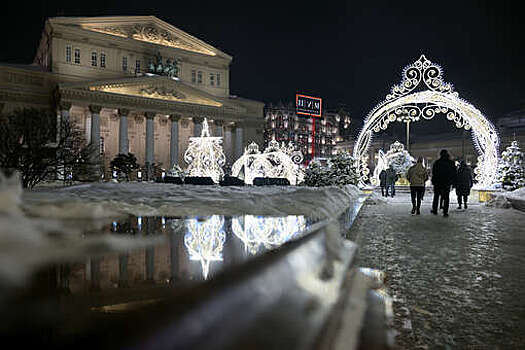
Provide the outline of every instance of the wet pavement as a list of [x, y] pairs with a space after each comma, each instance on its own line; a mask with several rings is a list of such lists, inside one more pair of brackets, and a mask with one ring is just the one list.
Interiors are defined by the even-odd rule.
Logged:
[[480, 203], [472, 203], [467, 210], [456, 210], [456, 203], [452, 201], [448, 218], [430, 215], [431, 195], [427, 195], [422, 206], [422, 216], [410, 216], [411, 203], [408, 194], [402, 193], [386, 202], [370, 201], [363, 207], [349, 235], [360, 246], [358, 266], [376, 268], [384, 271], [389, 294], [394, 298], [394, 328], [397, 332], [396, 349], [525, 349], [525, 343], [525, 218], [525, 213], [510, 209], [489, 208]]

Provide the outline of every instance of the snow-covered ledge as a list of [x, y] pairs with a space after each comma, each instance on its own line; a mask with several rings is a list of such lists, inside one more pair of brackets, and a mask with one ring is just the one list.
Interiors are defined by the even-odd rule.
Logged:
[[83, 218], [114, 217], [125, 214], [140, 216], [168, 216], [239, 215], [246, 214], [275, 216], [286, 215], [303, 215], [318, 219], [335, 218], [356, 202], [361, 192], [356, 186], [350, 185], [342, 187], [305, 187], [299, 186], [233, 187], [178, 185], [171, 185], [155, 183], [93, 183], [58, 189], [46, 189], [24, 193], [22, 204], [25, 211], [32, 216], [59, 218]]

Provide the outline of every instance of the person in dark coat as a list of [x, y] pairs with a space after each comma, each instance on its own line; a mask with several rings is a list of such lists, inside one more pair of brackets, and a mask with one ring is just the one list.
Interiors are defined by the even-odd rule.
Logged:
[[380, 172], [379, 176], [380, 184], [382, 195], [384, 198], [385, 196], [385, 191], [386, 181], [387, 173], [385, 169], [384, 169]]
[[390, 190], [390, 193], [391, 197], [395, 197], [395, 184], [399, 177], [392, 165], [390, 165], [388, 169], [386, 171], [386, 195], [388, 198]]
[[462, 199], [464, 204], [464, 208], [467, 209], [467, 204], [468, 196], [470, 195], [470, 191], [473, 185], [472, 171], [465, 162], [466, 161], [461, 161], [457, 171], [457, 176], [455, 185], [456, 189], [456, 193], [458, 202], [458, 209], [462, 209]]
[[442, 150], [440, 153], [440, 159], [433, 163], [432, 172], [432, 183], [434, 187], [434, 192], [433, 203], [431, 213], [437, 215], [438, 206], [441, 196], [443, 199], [443, 216], [448, 218], [449, 200], [450, 188], [456, 181], [457, 171], [454, 163], [451, 159], [447, 150]]

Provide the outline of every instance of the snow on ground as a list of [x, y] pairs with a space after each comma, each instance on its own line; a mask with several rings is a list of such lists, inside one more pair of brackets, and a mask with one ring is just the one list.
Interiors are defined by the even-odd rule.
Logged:
[[345, 209], [356, 202], [360, 192], [355, 186], [315, 188], [299, 187], [238, 187], [196, 186], [147, 183], [94, 183], [61, 188], [41, 186], [38, 191], [23, 192], [18, 178], [4, 179], [0, 172], [0, 288], [23, 284], [28, 276], [37, 268], [46, 263], [83, 259], [88, 256], [114, 251], [129, 250], [157, 243], [163, 238], [138, 238], [110, 235], [83, 235], [87, 232], [98, 232], [113, 219], [130, 214], [138, 216], [200, 216], [216, 214], [229, 215], [251, 214], [260, 215], [304, 215], [321, 219], [338, 217]]
[[455, 200], [451, 201], [449, 218], [430, 214], [432, 196], [427, 194], [422, 206], [422, 215], [410, 216], [411, 205], [409, 195], [405, 193], [389, 199], [381, 205], [364, 205], [348, 238], [359, 244], [358, 266], [374, 268], [384, 271], [388, 292], [394, 299], [394, 327], [398, 334], [396, 340], [398, 349], [523, 349], [525, 321], [525, 291], [522, 284], [525, 279], [525, 238], [523, 227], [525, 214], [518, 211], [491, 208], [473, 201], [467, 210], [457, 210]]
[[41, 217], [70, 218], [82, 218], [113, 217], [124, 214], [130, 214], [138, 216], [187, 216], [220, 214], [227, 215], [253, 214], [258, 215], [304, 215], [316, 218], [336, 217], [357, 200], [360, 193], [357, 187], [349, 185], [343, 188], [333, 187], [322, 187], [318, 188], [294, 186], [228, 187], [163, 184], [159, 183], [93, 183], [55, 189], [43, 189], [31, 192], [25, 192], [23, 196], [23, 208], [28, 214]]

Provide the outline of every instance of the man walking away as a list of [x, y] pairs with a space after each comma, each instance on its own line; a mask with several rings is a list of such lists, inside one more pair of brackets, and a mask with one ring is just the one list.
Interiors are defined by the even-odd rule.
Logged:
[[432, 171], [432, 183], [434, 187], [434, 192], [433, 203], [431, 213], [437, 215], [438, 206], [441, 196], [443, 199], [443, 216], [448, 217], [449, 202], [450, 186], [455, 183], [457, 174], [456, 168], [446, 149], [440, 152], [440, 158], [433, 164]]
[[380, 172], [379, 176], [380, 184], [382, 195], [384, 197], [385, 197], [385, 193], [386, 179], [387, 173], [385, 169], [384, 169]]
[[395, 197], [395, 183], [399, 177], [394, 169], [392, 163], [386, 171], [386, 195], [388, 198], [389, 192], [390, 189], [390, 193], [391, 197]]
[[468, 196], [470, 195], [470, 191], [473, 185], [472, 173], [471, 170], [464, 161], [461, 161], [457, 173], [456, 186], [456, 192], [458, 203], [458, 209], [462, 209], [462, 199], [464, 203], [464, 208], [467, 209], [467, 204]]
[[407, 175], [407, 178], [410, 184], [410, 188], [412, 205], [412, 209], [411, 214], [415, 214], [420, 215], [420, 209], [421, 203], [425, 190], [425, 183], [428, 179], [428, 174], [423, 164], [423, 157], [420, 156], [418, 159], [416, 164], [409, 168]]

